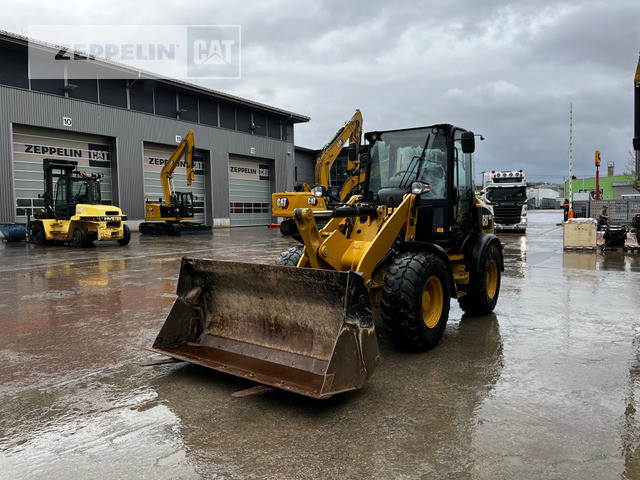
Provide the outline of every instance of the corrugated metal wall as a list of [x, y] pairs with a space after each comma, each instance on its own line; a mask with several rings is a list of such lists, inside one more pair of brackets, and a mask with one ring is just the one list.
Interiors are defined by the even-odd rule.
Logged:
[[296, 174], [295, 183], [306, 183], [313, 186], [315, 182], [315, 164], [319, 151], [311, 151], [307, 149], [296, 148], [295, 167]]
[[[124, 210], [131, 220], [144, 220], [144, 210], [143, 141], [173, 145], [176, 135], [185, 135], [189, 129], [194, 130], [196, 146], [210, 151], [210, 177], [206, 181], [209, 189], [208, 208], [212, 209], [214, 225], [228, 224], [229, 214], [229, 191], [228, 164], [229, 154], [260, 157], [272, 160], [275, 192], [293, 188], [295, 152], [292, 143], [259, 136], [216, 128], [68, 98], [9, 87], [0, 86], [0, 192], [0, 222], [15, 222], [15, 205], [12, 146], [12, 124], [19, 124], [86, 133], [110, 137], [114, 143], [113, 161], [118, 171], [113, 173], [114, 202]], [[72, 127], [63, 127], [63, 117], [72, 118]]]

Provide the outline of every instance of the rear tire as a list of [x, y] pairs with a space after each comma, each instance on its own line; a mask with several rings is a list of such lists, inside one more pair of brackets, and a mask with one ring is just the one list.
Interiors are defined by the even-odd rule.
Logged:
[[287, 236], [291, 236], [299, 232], [297, 225], [294, 219], [290, 218], [291, 219], [286, 219], [281, 222], [280, 227], [280, 231], [282, 235]]
[[303, 254], [304, 247], [299, 245], [292, 247], [288, 248], [286, 251], [282, 252], [279, 258], [275, 260], [276, 265], [293, 267], [297, 266], [299, 261]]
[[119, 245], [124, 246], [128, 245], [130, 241], [131, 237], [131, 233], [130, 228], [125, 223], [123, 226], [123, 238], [118, 240], [117, 241]]
[[416, 351], [422, 351], [435, 347], [442, 337], [448, 320], [450, 305], [450, 278], [445, 264], [437, 255], [421, 252], [411, 252], [394, 257], [385, 277], [382, 291], [381, 312], [384, 330], [392, 341], [403, 348]]
[[88, 246], [90, 242], [88, 236], [88, 232], [86, 228], [78, 226], [74, 230], [72, 234], [72, 240], [71, 242], [74, 247], [80, 248], [84, 248]]
[[487, 315], [495, 309], [499, 294], [501, 280], [500, 255], [498, 248], [495, 244], [491, 244], [484, 251], [481, 266], [482, 272], [471, 272], [466, 294], [458, 299], [461, 309], [468, 314], [478, 316]]
[[44, 227], [42, 223], [38, 222], [33, 224], [31, 228], [31, 232], [30, 234], [34, 244], [40, 246], [46, 244], [46, 235]]

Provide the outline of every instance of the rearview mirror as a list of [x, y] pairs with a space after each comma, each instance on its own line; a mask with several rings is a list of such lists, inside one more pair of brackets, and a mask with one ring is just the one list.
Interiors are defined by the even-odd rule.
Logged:
[[461, 135], [462, 150], [464, 154], [472, 154], [475, 150], [475, 138], [473, 132], [463, 132]]

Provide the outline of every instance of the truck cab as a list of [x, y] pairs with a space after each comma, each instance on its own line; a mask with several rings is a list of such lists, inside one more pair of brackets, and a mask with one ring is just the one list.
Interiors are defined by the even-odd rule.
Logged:
[[496, 231], [514, 231], [524, 233], [527, 227], [527, 211], [526, 176], [522, 170], [516, 171], [495, 171], [483, 173], [483, 187], [481, 199], [493, 212]]

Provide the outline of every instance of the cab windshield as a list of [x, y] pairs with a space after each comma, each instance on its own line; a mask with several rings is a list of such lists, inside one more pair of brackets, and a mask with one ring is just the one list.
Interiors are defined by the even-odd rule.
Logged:
[[93, 179], [77, 178], [71, 178], [71, 197], [74, 203], [87, 203], [100, 204], [101, 202], [100, 182]]
[[433, 131], [431, 127], [417, 129], [377, 133], [372, 136], [371, 159], [371, 168], [369, 188], [374, 195], [383, 188], [392, 188], [396, 187], [409, 189], [412, 181], [416, 180], [431, 184], [431, 192], [424, 194], [425, 198], [445, 198], [447, 169], [446, 146], [446, 137], [437, 131]]
[[487, 199], [494, 202], [507, 201], [516, 201], [520, 202], [526, 200], [526, 187], [522, 186], [517, 187], [497, 188], [489, 189], [486, 195]]

